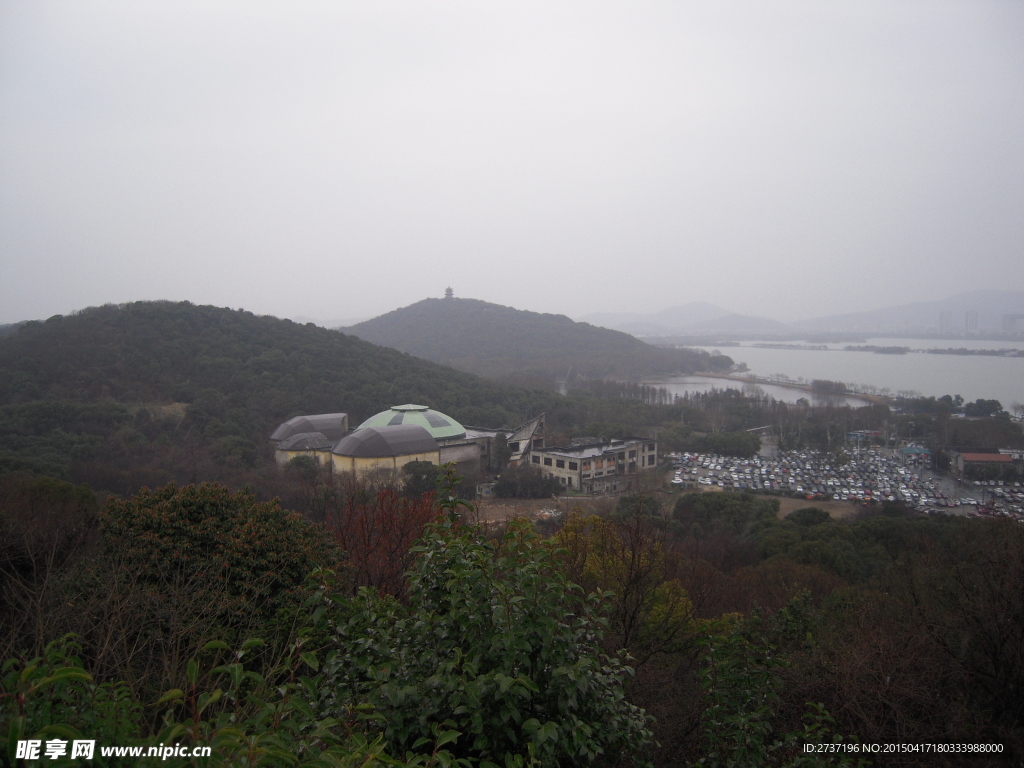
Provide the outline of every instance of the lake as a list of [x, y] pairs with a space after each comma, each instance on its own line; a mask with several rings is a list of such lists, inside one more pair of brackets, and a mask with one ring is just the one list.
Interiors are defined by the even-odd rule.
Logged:
[[[1024, 403], [1024, 358], [947, 355], [916, 353], [892, 355], [861, 351], [844, 351], [841, 345], [831, 344], [825, 349], [783, 349], [750, 346], [753, 342], [742, 342], [740, 346], [698, 347], [710, 351], [715, 349], [748, 366], [750, 372], [760, 376], [785, 375], [792, 379], [825, 379], [857, 385], [870, 385], [880, 389], [887, 388], [894, 394], [901, 391], [913, 391], [925, 396], [960, 395], [970, 402], [980, 398], [999, 400], [1007, 410], [1014, 403]], [[902, 346], [918, 349], [935, 348], [1020, 349], [1024, 346], [1021, 342], [961, 340], [946, 341], [885, 338], [855, 343], [876, 346]], [[675, 377], [658, 383], [663, 386], [686, 386], [685, 381], [696, 377]], [[708, 379], [693, 384], [702, 387], [712, 381], [720, 389], [730, 384], [719, 379]], [[783, 399], [790, 403], [804, 394], [781, 388], [791, 394]], [[697, 389], [679, 391], [707, 391]]]
[[740, 381], [713, 377], [699, 376], [677, 376], [656, 380], [652, 379], [644, 382], [653, 386], [663, 387], [674, 395], [679, 395], [706, 392], [712, 390], [736, 389], [750, 393], [759, 391], [781, 402], [796, 403], [798, 399], [805, 398], [815, 405], [833, 404], [860, 407], [869, 403], [856, 397], [823, 397], [796, 388], [759, 383], [750, 385]]

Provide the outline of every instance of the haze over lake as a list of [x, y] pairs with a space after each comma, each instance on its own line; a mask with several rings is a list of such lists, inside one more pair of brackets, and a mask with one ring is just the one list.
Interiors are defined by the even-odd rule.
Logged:
[[[793, 379], [825, 379], [889, 389], [893, 392], [912, 390], [925, 396], [962, 395], [966, 400], [997, 399], [1007, 408], [1014, 402], [1024, 402], [1024, 359], [974, 355], [970, 356], [915, 353], [900, 355], [878, 354], [866, 351], [847, 351], [835, 343], [822, 350], [755, 347], [744, 341], [741, 346], [699, 347], [711, 351], [716, 348], [739, 363], [745, 363], [753, 374], [760, 376], [783, 374]], [[989, 341], [951, 341], [884, 338], [868, 340], [862, 344], [880, 346], [907, 346], [913, 349], [960, 347], [977, 349], [1024, 348], [1020, 342]]]
[[854, 397], [829, 397], [816, 395], [797, 388], [768, 384], [746, 384], [740, 381], [708, 376], [681, 375], [667, 378], [648, 380], [646, 383], [666, 388], [672, 395], [681, 395], [727, 389], [739, 389], [746, 395], [763, 394], [782, 402], [795, 404], [801, 398], [807, 399], [814, 405], [849, 405], [853, 407], [860, 407], [869, 404], [866, 400]]

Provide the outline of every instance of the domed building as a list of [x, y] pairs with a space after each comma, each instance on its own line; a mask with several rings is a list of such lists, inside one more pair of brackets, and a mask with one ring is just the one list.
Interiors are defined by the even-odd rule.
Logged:
[[441, 453], [440, 446], [433, 436], [422, 426], [417, 424], [396, 424], [392, 425], [360, 427], [343, 438], [332, 448], [332, 463], [334, 471], [354, 473], [358, 475], [384, 470], [398, 471], [407, 463], [414, 461], [427, 461], [433, 464], [441, 464]]
[[349, 432], [348, 414], [344, 413], [323, 414], [296, 416], [278, 426], [270, 436], [270, 440], [277, 445], [302, 435], [320, 434], [324, 439], [335, 442]]
[[[435, 464], [456, 463], [461, 474], [476, 473], [480, 470], [481, 448], [477, 442], [467, 438], [467, 429], [453, 418], [426, 405], [404, 404], [394, 406], [363, 421], [349, 436], [338, 443], [333, 450], [333, 466], [338, 471], [353, 471], [360, 474], [372, 470], [389, 468], [397, 470], [410, 461], [430, 461]], [[373, 443], [382, 455], [370, 457], [356, 455], [356, 443], [347, 443], [348, 438], [359, 438], [363, 432], [377, 436]], [[397, 437], [401, 434], [421, 434], [429, 437], [434, 443], [433, 451], [427, 451], [425, 443], [406, 445]], [[394, 443], [390, 455], [385, 455], [384, 442]]]
[[355, 429], [413, 424], [425, 428], [436, 441], [446, 441], [463, 440], [466, 436], [466, 430], [459, 422], [447, 415], [423, 405], [411, 404], [394, 406], [371, 417], [363, 422]]
[[490, 467], [494, 440], [499, 434], [506, 438], [509, 453], [508, 462], [512, 467], [525, 462], [530, 451], [544, 447], [544, 417], [542, 413], [515, 430], [467, 428], [451, 417], [426, 405], [405, 404], [394, 406], [363, 421], [354, 431], [338, 429], [348, 423], [346, 414], [324, 414], [294, 417], [277, 428], [272, 435], [277, 463], [282, 467], [297, 456], [307, 456], [337, 472], [349, 472], [360, 475], [378, 471], [398, 471], [411, 461], [428, 461], [434, 464], [456, 463], [460, 475], [471, 477]]

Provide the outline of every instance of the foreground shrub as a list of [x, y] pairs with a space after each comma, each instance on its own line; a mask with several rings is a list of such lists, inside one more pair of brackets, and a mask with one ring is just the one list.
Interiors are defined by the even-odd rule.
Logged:
[[599, 650], [604, 626], [597, 614], [600, 604], [597, 597], [584, 598], [580, 589], [568, 581], [553, 559], [552, 545], [540, 541], [526, 521], [513, 522], [500, 542], [487, 541], [476, 529], [460, 527], [450, 518], [428, 527], [409, 581], [406, 606], [363, 589], [358, 610], [337, 628], [338, 649], [329, 656], [325, 667], [335, 685], [371, 702], [384, 720], [384, 733], [391, 753], [403, 753], [444, 727], [461, 734], [448, 745], [454, 755], [494, 766], [534, 758], [542, 765], [588, 764], [602, 759], [638, 761], [651, 737], [644, 712], [624, 699], [623, 683], [633, 670]]
[[[406, 574], [412, 567], [416, 554], [412, 547], [422, 535], [426, 526], [436, 515], [432, 493], [410, 498], [388, 488], [371, 495], [353, 496], [328, 510], [326, 514], [326, 528], [346, 555], [347, 575], [354, 588], [371, 586], [383, 593], [400, 596], [404, 593]], [[437, 467], [430, 465], [435, 473]]]
[[259, 503], [247, 490], [233, 493], [223, 486], [209, 483], [178, 488], [173, 483], [155, 490], [144, 489], [129, 500], [112, 499], [102, 520], [104, 551], [119, 559], [121, 566], [140, 570], [141, 579], [157, 583], [166, 580], [170, 572], [183, 572], [222, 583], [233, 604], [224, 607], [227, 613], [245, 616], [255, 611], [269, 618], [294, 598], [288, 596], [301, 586], [312, 569], [336, 564], [341, 555], [325, 533], [296, 514], [282, 510], [276, 501]]
[[[702, 757], [697, 764], [708, 768], [764, 768], [768, 766], [787, 768], [814, 768], [833, 765], [865, 767], [871, 762], [837, 747], [837, 752], [803, 752], [803, 744], [843, 744], [847, 739], [835, 731], [835, 722], [822, 704], [808, 702], [801, 727], [784, 732], [779, 729], [778, 710], [780, 703], [781, 672], [787, 662], [765, 638], [751, 631], [753, 622], [744, 627], [733, 618], [709, 622], [700, 676], [704, 697], [704, 706], [701, 718]], [[775, 621], [783, 621], [794, 610], [792, 606], [776, 614]]]
[[[203, 649], [206, 665], [192, 659], [184, 688], [167, 691], [155, 705], [164, 711], [157, 733], [142, 724], [141, 707], [131, 701], [129, 688], [121, 684], [96, 684], [82, 666], [73, 636], [50, 644], [41, 658], [10, 658], [4, 663], [0, 683], [0, 762], [12, 766], [27, 764], [16, 752], [19, 740], [63, 741], [63, 755], [32, 762], [59, 767], [87, 764], [71, 754], [75, 739], [95, 741], [93, 756], [87, 763], [99, 768], [137, 764], [155, 749], [148, 761], [171, 767], [198, 766], [205, 768], [283, 768], [300, 765], [310, 768], [401, 768], [466, 766], [444, 749], [445, 740], [457, 737], [440, 731], [403, 760], [393, 759], [385, 751], [382, 737], [367, 736], [365, 724], [373, 717], [365, 705], [345, 712], [342, 718], [313, 716], [326, 693], [314, 653], [302, 652], [302, 640], [293, 645], [283, 664], [263, 676], [250, 669], [251, 652], [263, 646], [260, 639], [249, 640], [233, 653], [224, 642], [212, 641]], [[118, 756], [104, 753], [113, 747], [139, 751]], [[193, 747], [209, 748], [208, 756], [192, 757]], [[215, 660], [225, 662], [210, 669]]]

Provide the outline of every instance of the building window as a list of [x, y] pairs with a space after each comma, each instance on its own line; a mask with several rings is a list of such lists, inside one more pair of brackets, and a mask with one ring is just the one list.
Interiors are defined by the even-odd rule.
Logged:
[[583, 473], [582, 476], [583, 479], [588, 479], [590, 478], [590, 474], [588, 473]]
[[601, 476], [604, 474], [603, 471], [598, 471], [594, 473], [594, 476], [597, 477]]
[[572, 478], [571, 477], [567, 477], [569, 478], [566, 478], [566, 484], [571, 487], [573, 484]]
[[637, 451], [635, 450], [631, 450], [633, 451], [629, 451], [629, 458], [631, 459], [635, 459], [637, 455]]
[[552, 461], [550, 457], [545, 457], [543, 461], [544, 465], [546, 466], [550, 466], [552, 465]]
[[582, 464], [582, 468], [585, 470], [589, 470], [591, 467], [591, 462], [589, 461], [583, 461]]
[[655, 463], [656, 457], [653, 453], [648, 456], [648, 465], [653, 466]]
[[625, 460], [625, 453], [620, 451], [617, 455], [618, 460], [623, 461]]
[[565, 461], [560, 459], [556, 461], [556, 467], [559, 468], [565, 468]]
[[648, 450], [651, 451], [655, 451], [656, 449], [656, 444], [651, 444], [649, 445], [648, 446]]
[[520, 449], [520, 444], [517, 440], [516, 442], [512, 442], [507, 444], [507, 446], [512, 453], [518, 453]]
[[532, 463], [536, 464], [540, 464], [540, 457], [536, 455], [535, 455], [533, 456], [532, 457]]
[[570, 460], [568, 467], [570, 470], [574, 471], [578, 470], [578, 463], [576, 462], [571, 462]]

